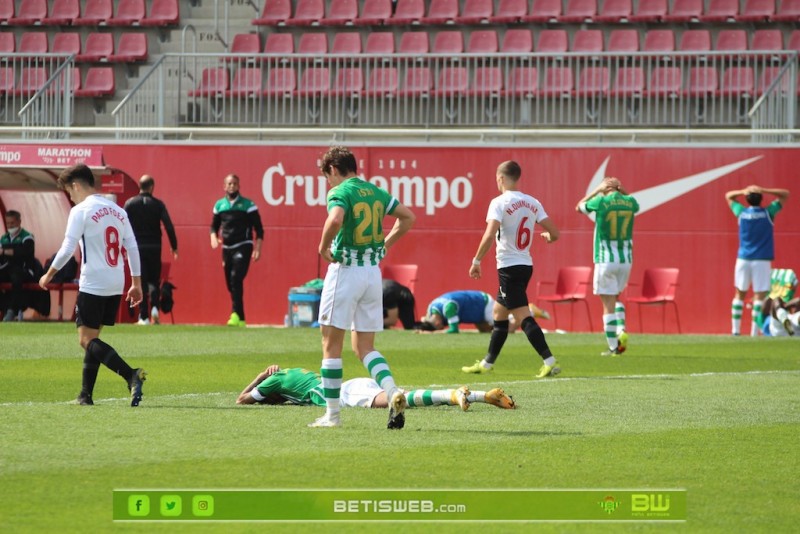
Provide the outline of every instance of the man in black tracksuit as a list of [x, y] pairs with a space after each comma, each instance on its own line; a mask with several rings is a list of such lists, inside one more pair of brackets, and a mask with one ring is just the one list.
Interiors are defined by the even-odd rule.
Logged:
[[169, 239], [173, 257], [176, 261], [178, 257], [178, 246], [175, 231], [166, 207], [162, 201], [153, 197], [154, 179], [148, 175], [143, 175], [139, 180], [140, 194], [129, 199], [124, 206], [138, 244], [141, 262], [141, 272], [143, 295], [143, 299], [140, 305], [139, 324], [159, 324], [159, 313], [158, 309], [160, 296], [162, 223]]

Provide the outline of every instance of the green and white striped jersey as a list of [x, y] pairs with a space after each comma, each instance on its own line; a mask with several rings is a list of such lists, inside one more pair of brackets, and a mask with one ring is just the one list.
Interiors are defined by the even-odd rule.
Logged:
[[337, 206], [344, 208], [345, 214], [342, 227], [334, 239], [331, 248], [334, 259], [345, 266], [357, 266], [378, 265], [381, 259], [385, 256], [383, 222], [384, 216], [392, 213], [399, 204], [398, 200], [386, 191], [357, 177], [352, 177], [330, 190], [327, 196], [327, 207], [328, 211]]
[[639, 204], [633, 196], [615, 191], [606, 195], [597, 195], [585, 203], [581, 210], [587, 213], [596, 213], [594, 237], [594, 263], [632, 263], [633, 255], [633, 230], [634, 216], [639, 210]]
[[792, 269], [772, 269], [771, 274], [771, 289], [769, 297], [774, 299], [781, 298], [785, 303], [793, 299], [798, 286], [798, 279], [795, 273]]

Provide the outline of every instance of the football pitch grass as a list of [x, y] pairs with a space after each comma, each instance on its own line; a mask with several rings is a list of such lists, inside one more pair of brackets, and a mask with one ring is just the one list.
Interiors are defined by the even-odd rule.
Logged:
[[[513, 532], [591, 531], [790, 532], [800, 523], [800, 453], [800, 340], [719, 336], [631, 335], [629, 351], [619, 358], [604, 358], [602, 334], [548, 335], [548, 340], [564, 371], [556, 378], [533, 380], [540, 363], [521, 333], [510, 335], [493, 374], [465, 375], [459, 369], [483, 356], [489, 339], [487, 335], [418, 335], [397, 330], [379, 334], [377, 346], [387, 357], [399, 385], [406, 387], [456, 387], [467, 383], [474, 391], [502, 387], [518, 402], [517, 411], [475, 403], [466, 413], [453, 406], [409, 409], [403, 431], [386, 430], [386, 410], [351, 408], [342, 411], [342, 429], [310, 429], [305, 426], [323, 412], [322, 408], [290, 406], [235, 406], [236, 395], [268, 364], [319, 369], [320, 333], [313, 329], [199, 327], [195, 326], [113, 327], [102, 335], [131, 365], [148, 370], [142, 405], [131, 409], [124, 381], [102, 367], [91, 408], [72, 404], [80, 388], [82, 356], [72, 324], [2, 324], [0, 328], [0, 532], [409, 532], [462, 532], [474, 529]], [[683, 489], [687, 491], [687, 522], [670, 524], [486, 523], [130, 523], [112, 522], [112, 490], [117, 489], [524, 489]], [[344, 359], [345, 379], [368, 374], [348, 349]]]

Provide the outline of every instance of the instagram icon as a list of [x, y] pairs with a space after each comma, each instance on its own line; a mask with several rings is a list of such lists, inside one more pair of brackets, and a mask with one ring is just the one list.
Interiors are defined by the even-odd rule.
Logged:
[[192, 515], [199, 517], [211, 517], [214, 513], [214, 498], [210, 495], [195, 495], [192, 499]]

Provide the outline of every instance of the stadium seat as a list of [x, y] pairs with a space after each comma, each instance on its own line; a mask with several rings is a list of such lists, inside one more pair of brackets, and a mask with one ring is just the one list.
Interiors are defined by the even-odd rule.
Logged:
[[72, 24], [80, 26], [92, 26], [105, 25], [109, 19], [113, 16], [112, 4], [111, 0], [87, 0], [84, 9], [83, 14], [78, 18], [73, 20]]
[[15, 0], [0, 0], [0, 24], [7, 24], [9, 19], [13, 18], [15, 14]]
[[230, 86], [230, 77], [228, 69], [224, 67], [208, 67], [203, 69], [200, 81], [196, 89], [189, 91], [188, 96], [195, 97], [223, 96]]
[[[552, 303], [554, 328], [558, 328], [557, 308], [556, 304], [565, 303], [570, 304], [570, 330], [573, 330], [574, 320], [574, 303], [583, 302], [585, 307], [591, 331], [594, 331], [591, 314], [587, 297], [592, 287], [593, 268], [586, 266], [571, 266], [559, 268], [555, 283], [544, 281], [537, 282], [537, 290], [536, 305], [541, 301]], [[542, 294], [541, 288], [546, 285], [554, 285], [554, 292], [550, 294]]]
[[361, 54], [362, 50], [361, 35], [359, 32], [341, 32], [334, 35], [331, 52], [333, 54], [354, 56], [353, 55]]
[[448, 31], [441, 31], [436, 34], [433, 42], [432, 53], [437, 54], [460, 54], [464, 52], [464, 43], [462, 33], [457, 30]]
[[230, 54], [239, 54], [256, 55], [261, 52], [261, 45], [260, 38], [258, 33], [245, 33], [243, 34], [238, 34], [233, 37], [229, 51]]
[[615, 52], [619, 53], [630, 52], [638, 52], [640, 48], [639, 41], [639, 34], [637, 29], [615, 29], [610, 32], [608, 43], [605, 49], [609, 52]]
[[112, 67], [90, 67], [87, 71], [85, 79], [80, 88], [74, 92], [76, 97], [90, 97], [94, 98], [112, 96], [115, 92], [115, 82], [114, 71]]
[[329, 5], [327, 15], [319, 21], [320, 25], [327, 26], [333, 26], [352, 25], [354, 20], [358, 17], [358, 5], [357, 0], [332, 0]]
[[704, 14], [700, 16], [700, 22], [733, 22], [737, 18], [739, 7], [739, 0], [709, 0], [709, 4]]
[[[139, 32], [125, 32], [120, 35], [117, 46], [116, 51], [107, 58], [109, 62], [131, 63], [141, 61], [147, 61], [148, 55], [147, 34]], [[260, 51], [256, 49], [256, 54]]]
[[578, 30], [574, 33], [572, 46], [570, 51], [590, 54], [602, 52], [604, 47], [603, 42], [603, 31], [598, 29], [591, 29], [589, 30]]
[[395, 53], [395, 38], [393, 32], [370, 32], [367, 36], [364, 52], [367, 54], [371, 54], [390, 55]]
[[610, 96], [626, 97], [639, 96], [644, 92], [645, 86], [645, 79], [642, 67], [621, 67], [617, 69], [613, 88], [610, 92]]
[[576, 86], [575, 93], [576, 96], [586, 97], [607, 96], [610, 89], [610, 75], [608, 67], [585, 67], [580, 72]]
[[721, 78], [718, 93], [721, 96], [748, 98], [754, 93], [754, 76], [752, 67], [730, 67], [726, 69]]
[[770, 21], [783, 22], [795, 22], [800, 21], [800, 0], [781, 0], [780, 5], [775, 14], [770, 17]]
[[301, 33], [297, 49], [297, 54], [303, 54], [326, 55], [328, 52], [328, 38], [326, 33]]
[[[778, 78], [784, 68], [776, 66], [763, 68], [756, 86], [756, 95], [763, 95]], [[790, 75], [791, 70], [786, 68], [777, 88], [781, 93], [786, 93], [789, 89], [791, 80]]]
[[333, 96], [358, 97], [362, 94], [364, 87], [364, 81], [363, 72], [360, 67], [347, 67], [338, 69], [331, 93]]
[[294, 38], [292, 34], [288, 33], [273, 33], [275, 32], [267, 34], [264, 50], [264, 54], [273, 54], [286, 55], [294, 53]]
[[796, 51], [800, 52], [800, 30], [794, 30], [790, 33], [786, 48], [788, 50]]
[[398, 52], [401, 54], [410, 54], [414, 55], [425, 54], [429, 53], [429, 37], [427, 32], [416, 32], [410, 31], [402, 34], [399, 45]]
[[527, 0], [500, 0], [497, 9], [494, 14], [489, 18], [489, 22], [493, 24], [512, 24], [520, 21], [520, 19], [528, 13], [528, 4]]
[[744, 51], [748, 49], [747, 36], [746, 30], [742, 29], [726, 29], [718, 32], [715, 50], [720, 51]]
[[536, 51], [539, 53], [564, 53], [568, 51], [568, 34], [566, 29], [546, 29], [539, 32], [539, 37], [536, 46]]
[[53, 4], [48, 16], [41, 20], [41, 24], [46, 25], [61, 25], [59, 26], [71, 25], [74, 19], [77, 19], [80, 15], [80, 5], [78, 0], [54, 0]]
[[463, 25], [472, 25], [488, 23], [493, 11], [493, 4], [492, 0], [465, 0], [463, 7], [459, 16], [455, 17], [455, 23]]
[[501, 52], [506, 53], [530, 53], [533, 49], [533, 39], [531, 30], [526, 28], [515, 28], [513, 29], [507, 29], [504, 35], [501, 47]]
[[675, 51], [675, 37], [672, 29], [653, 29], [646, 32], [642, 49], [643, 52], [670, 52]]
[[108, 26], [138, 26], [145, 17], [146, 13], [144, 0], [120, 0], [117, 9], [116, 15], [107, 21]]
[[80, 34], [75, 32], [59, 32], [54, 35], [51, 48], [51, 53], [68, 54], [72, 54], [77, 56], [81, 51], [81, 41]]
[[632, 14], [632, 0], [604, 0], [602, 7], [599, 12], [594, 18], [594, 22], [609, 23], [627, 22]]
[[698, 22], [703, 12], [703, 0], [675, 0], [671, 10], [667, 15], [662, 16], [662, 21], [674, 23], [685, 22]]
[[655, 67], [652, 72], [648, 88], [645, 94], [648, 96], [659, 97], [676, 97], [681, 94], [683, 79], [683, 74], [680, 67], [669, 66], [671, 67]]
[[324, 4], [323, 0], [297, 0], [295, 11], [294, 15], [285, 21], [286, 26], [306, 26], [317, 25], [324, 17]]
[[513, 67], [510, 73], [507, 87], [505, 91], [507, 95], [529, 98], [536, 97], [539, 93], [539, 79], [537, 67], [524, 66], [526, 67]]
[[413, 295], [415, 292], [418, 273], [418, 265], [414, 264], [400, 264], [388, 265], [388, 264], [381, 267], [383, 279], [393, 280], [409, 289]]
[[16, 15], [8, 19], [8, 24], [17, 26], [38, 25], [47, 15], [47, 0], [21, 0]]
[[361, 15], [353, 21], [354, 25], [362, 26], [375, 25], [381, 25], [392, 16], [392, 0], [364, 0], [362, 8]]
[[572, 68], [568, 67], [552, 66], [546, 70], [540, 93], [544, 96], [551, 97], [564, 97], [571, 96], [574, 88], [574, 82]]
[[630, 16], [629, 19], [632, 22], [640, 22], [651, 23], [660, 22], [667, 13], [667, 0], [639, 0], [638, 7], [636, 13]]
[[16, 41], [14, 33], [10, 32], [0, 32], [0, 55], [10, 54], [16, 52]]
[[364, 92], [365, 96], [374, 97], [379, 97], [394, 96], [397, 94], [399, 83], [398, 71], [396, 67], [379, 67], [372, 70], [368, 79]]
[[467, 94], [475, 96], [496, 96], [501, 94], [503, 89], [503, 70], [498, 67], [476, 67], [474, 71], [473, 82]]
[[469, 53], [494, 54], [498, 52], [499, 48], [497, 34], [495, 30], [478, 30], [471, 33], [468, 42], [466, 52]]
[[529, 14], [520, 16], [520, 21], [524, 23], [530, 22], [535, 23], [541, 23], [556, 22], [562, 13], [562, 5], [561, 0], [534, 0]]
[[328, 95], [330, 91], [330, 70], [326, 67], [308, 67], [302, 74], [298, 83], [297, 92], [297, 96], [311, 97]]
[[641, 332], [645, 331], [642, 320], [641, 305], [658, 305], [665, 306], [662, 310], [662, 330], [666, 333], [666, 304], [672, 304], [674, 311], [678, 330], [681, 334], [681, 329], [677, 306], [675, 300], [679, 274], [679, 268], [646, 268], [644, 274], [640, 296], [626, 298], [625, 302], [638, 305], [639, 328]]
[[295, 69], [291, 67], [277, 67], [269, 69], [267, 77], [267, 82], [262, 94], [266, 96], [291, 96], [297, 88], [297, 78]]
[[401, 96], [421, 96], [429, 94], [432, 88], [433, 84], [430, 68], [426, 67], [410, 67], [406, 69], [403, 85], [398, 94]]
[[597, 0], [567, 0], [566, 9], [562, 15], [557, 18], [558, 22], [565, 23], [580, 23], [591, 22], [597, 13]]
[[28, 96], [32, 95], [42, 88], [48, 79], [48, 75], [46, 69], [42, 67], [22, 67], [18, 84], [12, 93], [19, 96]]
[[468, 70], [464, 67], [444, 67], [440, 71], [433, 94], [437, 96], [442, 96], [465, 95], [468, 88]]
[[291, 17], [291, 0], [265, 0], [261, 16], [252, 20], [252, 24], [256, 25], [271, 26], [275, 26], [284, 25], [287, 20]]
[[140, 25], [148, 27], [167, 26], [177, 25], [179, 22], [179, 9], [178, 0], [153, 0], [149, 15], [140, 21]]
[[783, 34], [781, 30], [777, 29], [759, 29], [753, 32], [750, 50], [756, 50], [779, 51], [784, 49], [783, 44]]
[[458, 15], [458, 0], [430, 0], [427, 15], [419, 19], [420, 23], [428, 25], [452, 24]]
[[256, 97], [262, 93], [262, 71], [260, 67], [241, 67], [235, 72], [229, 88], [225, 93], [227, 97], [247, 98]]
[[711, 50], [711, 40], [710, 31], [706, 29], [696, 29], [692, 30], [687, 30], [682, 33], [677, 50], [688, 52], [706, 52]]
[[709, 97], [715, 94], [718, 90], [718, 76], [717, 69], [713, 67], [704, 67], [692, 67], [689, 72], [687, 85], [683, 94], [688, 97]]
[[16, 87], [15, 82], [16, 82], [14, 68], [12, 67], [0, 67], [0, 95], [9, 94], [13, 94]]
[[424, 17], [425, 9], [425, 5], [423, 0], [398, 0], [393, 14], [390, 19], [384, 20], [384, 24], [391, 25], [406, 25], [418, 23]]
[[48, 53], [49, 48], [47, 32], [26, 32], [21, 35], [18, 48], [18, 53], [31, 54], [39, 55]]
[[86, 38], [82, 53], [76, 57], [76, 61], [87, 62], [96, 62], [107, 61], [109, 57], [113, 55], [114, 51], [114, 46], [113, 35], [110, 33], [90, 33]]
[[740, 22], [767, 22], [775, 13], [775, 0], [745, 0], [744, 5], [736, 20]]
[[[71, 67], [66, 69], [62, 69], [57, 77], [51, 83], [46, 92], [50, 95], [59, 94], [59, 95], [63, 94], [67, 88], [67, 84], [69, 84], [70, 92], [74, 94], [77, 90], [81, 88], [81, 73], [79, 68], [75, 67]], [[68, 72], [71, 78], [68, 83], [66, 79]]]

